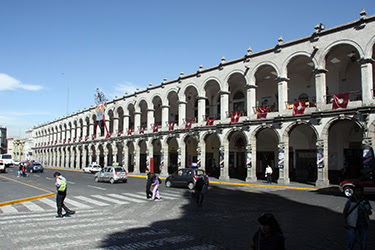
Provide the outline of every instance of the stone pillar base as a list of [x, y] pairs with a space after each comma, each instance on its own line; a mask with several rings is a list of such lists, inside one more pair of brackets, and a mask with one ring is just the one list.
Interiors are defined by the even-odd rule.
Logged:
[[228, 181], [231, 179], [227, 176], [220, 176], [219, 179], [221, 181]]
[[257, 180], [257, 178], [255, 177], [247, 177], [245, 181], [248, 182], [256, 182]]
[[329, 184], [329, 180], [317, 180], [315, 184], [316, 187], [321, 188], [327, 187], [331, 184]]
[[286, 185], [290, 184], [290, 178], [279, 178], [277, 181], [278, 184], [282, 185]]

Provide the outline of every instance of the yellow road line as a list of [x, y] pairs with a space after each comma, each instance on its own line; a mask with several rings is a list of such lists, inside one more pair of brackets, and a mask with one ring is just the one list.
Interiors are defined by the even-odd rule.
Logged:
[[67, 171], [79, 172], [83, 172], [83, 170], [81, 169], [73, 169], [65, 168], [51, 167], [44, 167], [47, 169], [53, 169]]
[[[266, 187], [279, 188], [288, 189], [303, 190], [316, 191], [319, 189], [315, 188], [299, 187], [286, 186], [276, 185], [266, 185], [258, 184], [240, 183], [222, 182], [214, 181], [210, 181], [210, 183], [226, 185], [241, 186], [247, 186], [262, 187]], [[146, 178], [146, 176], [142, 175], [128, 175], [129, 177], [133, 177]], [[161, 179], [166, 179], [165, 177], [161, 177]]]
[[9, 205], [13, 204], [18, 203], [29, 201], [43, 198], [50, 197], [56, 195], [53, 193], [48, 193], [48, 194], [37, 196], [25, 198], [11, 201], [4, 202], [0, 203], [0, 207], [3, 206]]
[[0, 207], [3, 206], [12, 204], [19, 203], [27, 201], [39, 199], [47, 197], [50, 197], [55, 195], [53, 192], [37, 187], [31, 185], [20, 181], [14, 180], [14, 179], [3, 176], [0, 176], [0, 177], [23, 185], [28, 186], [35, 189], [40, 190], [47, 193], [48, 194], [31, 197], [25, 198], [11, 201], [3, 202], [0, 203]]
[[245, 186], [263, 187], [281, 188], [288, 189], [304, 190], [315, 191], [319, 190], [317, 188], [313, 188], [297, 187], [288, 186], [272, 185], [253, 184], [238, 183], [220, 182], [214, 181], [210, 181], [210, 183], [220, 184], [224, 185], [228, 185]]

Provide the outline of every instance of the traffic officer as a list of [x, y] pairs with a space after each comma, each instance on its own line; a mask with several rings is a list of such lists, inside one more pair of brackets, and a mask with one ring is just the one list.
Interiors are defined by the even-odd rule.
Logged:
[[[67, 184], [66, 180], [59, 172], [55, 172], [54, 175], [54, 176], [56, 180], [55, 185], [57, 189], [56, 203], [57, 205], [57, 214], [56, 218], [61, 218], [65, 216], [68, 216], [75, 213], [75, 211], [73, 211], [68, 208], [64, 205], [64, 201], [66, 196], [67, 190]], [[63, 216], [62, 212], [62, 209], [64, 209], [66, 213]]]

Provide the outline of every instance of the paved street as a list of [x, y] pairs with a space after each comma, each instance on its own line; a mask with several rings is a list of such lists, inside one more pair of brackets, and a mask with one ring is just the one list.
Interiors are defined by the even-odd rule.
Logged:
[[[78, 212], [68, 218], [56, 219], [54, 196], [9, 205], [0, 207], [0, 236], [2, 243], [1, 249], [147, 249], [248, 249], [252, 236], [258, 228], [257, 218], [264, 212], [272, 212], [278, 220], [286, 238], [287, 249], [345, 249], [345, 233], [341, 211], [346, 200], [340, 193], [333, 191], [311, 191], [261, 187], [234, 186], [211, 184], [202, 208], [197, 207], [191, 197], [191, 190], [176, 188], [166, 188], [163, 183], [161, 187], [161, 200], [153, 202], [144, 198], [145, 179], [130, 177], [128, 183], [111, 184], [107, 183], [94, 183], [93, 175], [61, 170], [62, 174], [68, 178], [68, 197], [65, 204]], [[56, 170], [46, 169], [44, 173], [32, 175], [28, 178], [16, 178], [13, 170], [0, 177], [0, 191], [11, 186], [15, 196], [42, 195], [50, 191], [54, 191], [52, 174]], [[371, 237], [375, 232], [374, 214], [369, 229], [369, 249], [375, 249], [375, 239]], [[12, 179], [29, 185], [24, 189], [23, 185], [1, 177]], [[25, 194], [18, 194], [21, 189]], [[35, 190], [32, 186], [40, 188]]]

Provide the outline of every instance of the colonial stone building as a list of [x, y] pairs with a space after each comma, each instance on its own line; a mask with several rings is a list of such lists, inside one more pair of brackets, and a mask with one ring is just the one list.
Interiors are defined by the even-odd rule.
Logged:
[[79, 169], [95, 160], [104, 166], [120, 161], [131, 173], [142, 173], [148, 165], [164, 176], [178, 167], [188, 167], [195, 163], [209, 174], [223, 180], [238, 178], [250, 182], [264, 178], [265, 165], [270, 164], [274, 169], [278, 183], [286, 184], [292, 181], [312, 182], [319, 186], [325, 186], [338, 181], [340, 171], [345, 168], [352, 176], [370, 168], [375, 131], [374, 69], [375, 47], [375, 16], [368, 16], [363, 9], [358, 20], [332, 28], [326, 28], [321, 24], [316, 26], [308, 36], [285, 43], [281, 37], [274, 47], [254, 53], [250, 47], [243, 57], [227, 62], [224, 57], [218, 65], [208, 68], [199, 67], [197, 71], [187, 75], [181, 72], [179, 79], [165, 80], [160, 84], [108, 101], [105, 111], [105, 122], [96, 127], [97, 119], [96, 107], [85, 109], [33, 128], [34, 158], [50, 166], [73, 168]]

